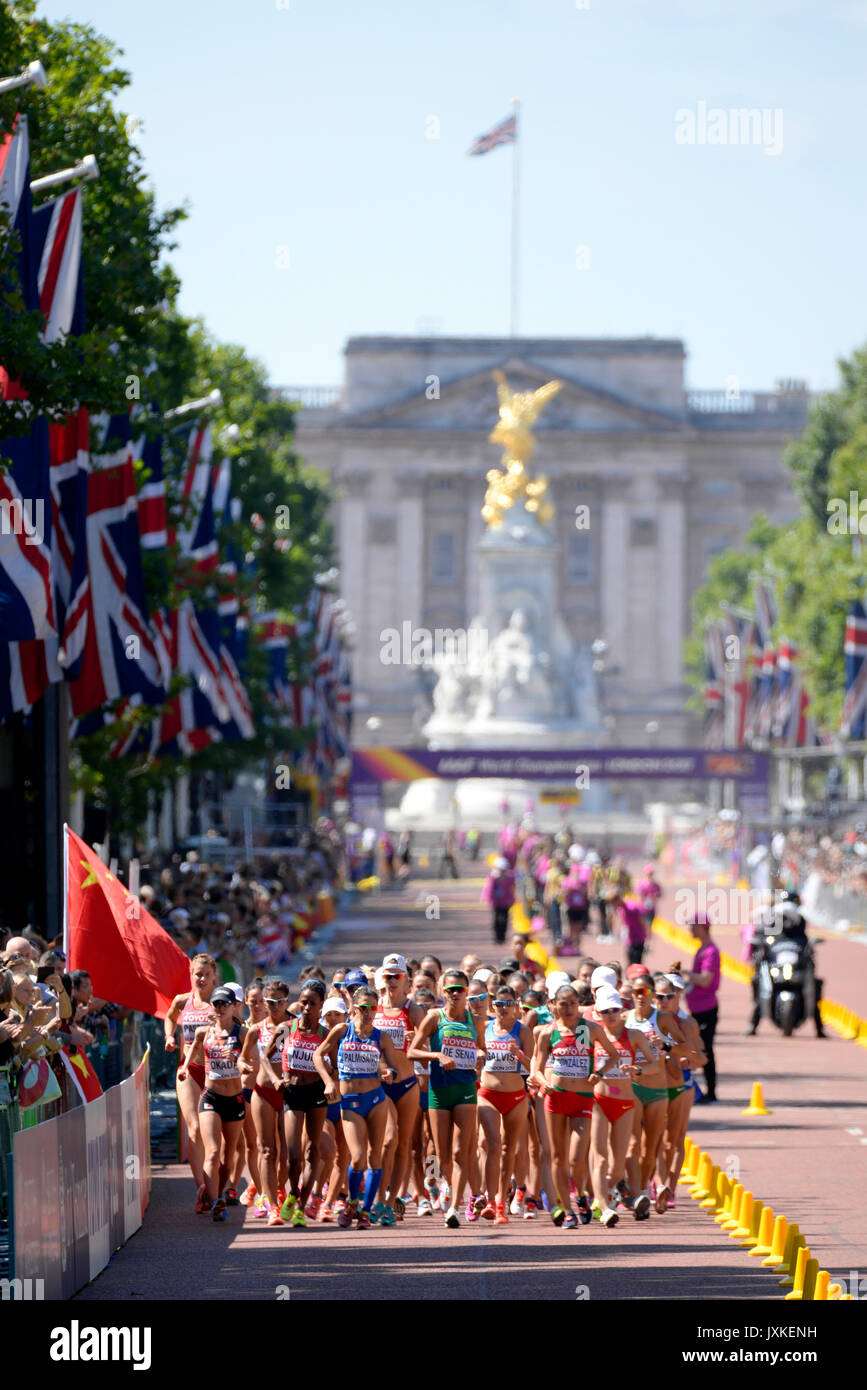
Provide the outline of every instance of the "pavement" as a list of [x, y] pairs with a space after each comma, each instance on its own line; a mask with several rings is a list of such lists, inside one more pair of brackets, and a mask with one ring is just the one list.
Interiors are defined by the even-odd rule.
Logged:
[[[675, 1210], [639, 1224], [624, 1216], [610, 1231], [595, 1223], [572, 1231], [556, 1230], [545, 1215], [496, 1229], [483, 1223], [448, 1232], [439, 1217], [418, 1219], [410, 1205], [402, 1225], [363, 1232], [315, 1225], [303, 1231], [263, 1228], [239, 1206], [219, 1225], [193, 1214], [194, 1189], [188, 1167], [155, 1161], [150, 1205], [142, 1228], [74, 1301], [254, 1299], [337, 1300], [666, 1299], [781, 1300], [777, 1277], [719, 1231], [709, 1214], [681, 1192]], [[744, 1037], [751, 997], [746, 986], [724, 979], [720, 994], [721, 1021], [716, 1039], [719, 1104], [693, 1108], [689, 1132], [714, 1159], [767, 1204], [798, 1223], [821, 1267], [847, 1279], [855, 1269], [867, 1276], [867, 1086], [867, 1050], [831, 1034], [822, 1042], [803, 1028], [788, 1040], [765, 1022], [756, 1038]], [[442, 882], [428, 878], [359, 898], [327, 934], [320, 958], [327, 973], [341, 965], [378, 964], [389, 949], [417, 956], [432, 950], [446, 965], [472, 950], [494, 962], [503, 951], [492, 945], [488, 910], [479, 905], [481, 878]], [[856, 943], [833, 941], [820, 948], [827, 994], [867, 1014], [867, 952]], [[769, 1116], [742, 1118], [754, 1080], [761, 1080]], [[670, 966], [678, 951], [654, 936], [646, 957], [654, 968]], [[584, 938], [587, 952], [609, 960], [620, 948]], [[722, 927], [716, 934], [722, 948], [738, 955], [738, 945]], [[662, 915], [673, 916], [673, 884], [661, 904]]]

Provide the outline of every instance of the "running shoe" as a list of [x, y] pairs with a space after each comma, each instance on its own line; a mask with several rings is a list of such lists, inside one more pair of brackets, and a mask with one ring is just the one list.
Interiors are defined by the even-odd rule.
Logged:
[[378, 1200], [368, 1212], [371, 1226], [378, 1224], [384, 1212], [385, 1208], [384, 1203]]
[[331, 1207], [327, 1201], [323, 1201], [319, 1208], [317, 1219], [320, 1223], [332, 1223], [334, 1220], [334, 1214]]
[[476, 1198], [470, 1196], [467, 1201], [465, 1211], [465, 1218], [468, 1223], [473, 1223], [478, 1222], [480, 1213], [476, 1209]]
[[393, 1209], [396, 1221], [399, 1222], [403, 1221], [405, 1214], [406, 1204], [403, 1198], [399, 1197], [394, 1199]]
[[333, 1203], [332, 1210], [337, 1217], [346, 1207], [346, 1199], [344, 1195], [339, 1195], [335, 1202]]
[[650, 1215], [651, 1205], [649, 1196], [643, 1192], [634, 1200], [633, 1209], [634, 1216], [636, 1221], [640, 1221], [647, 1220]]
[[198, 1189], [196, 1203], [194, 1209], [195, 1213], [201, 1214], [210, 1210], [210, 1202], [207, 1196], [205, 1185], [201, 1185]]
[[668, 1205], [667, 1209], [670, 1211], [674, 1211], [676, 1209], [675, 1196], [674, 1192], [672, 1191], [668, 1199]]
[[270, 1205], [264, 1197], [260, 1194], [257, 1198], [255, 1204], [252, 1214], [252, 1219], [256, 1220], [263, 1219], [268, 1216], [270, 1209]]
[[447, 1228], [454, 1229], [459, 1228], [460, 1224], [459, 1216], [458, 1212], [454, 1206], [450, 1206], [446, 1214], [444, 1223]]
[[535, 1219], [537, 1210], [537, 1204], [534, 1198], [528, 1197], [525, 1202], [523, 1213], [523, 1219], [527, 1220], [531, 1219]]
[[240, 1197], [240, 1205], [247, 1207], [253, 1204], [258, 1194], [255, 1185], [249, 1184]]
[[563, 1225], [566, 1214], [565, 1209], [560, 1205], [556, 1205], [550, 1213], [553, 1224], [557, 1227], [559, 1227]]
[[597, 1220], [601, 1220], [602, 1214], [602, 1206], [595, 1198], [590, 1208], [591, 1212], [591, 1216]]
[[616, 1212], [608, 1206], [601, 1214], [601, 1224], [606, 1227], [612, 1227], [617, 1224], [619, 1218]]
[[284, 1198], [279, 1208], [279, 1213], [285, 1221], [291, 1220], [293, 1216], [297, 1202], [296, 1196], [290, 1193], [287, 1197], [284, 1193]]
[[267, 1223], [269, 1227], [283, 1226], [285, 1224], [279, 1213], [275, 1208], [271, 1208], [268, 1217]]
[[582, 1194], [578, 1200], [578, 1220], [582, 1225], [586, 1225], [590, 1223], [592, 1219], [592, 1214], [587, 1194]]
[[371, 1212], [361, 1207], [357, 1214], [357, 1229], [362, 1230], [371, 1228], [372, 1220]]
[[578, 1219], [574, 1211], [570, 1210], [566, 1215], [562, 1224], [564, 1229], [576, 1229], [578, 1226]]
[[426, 1197], [419, 1200], [417, 1208], [417, 1216], [420, 1217], [430, 1216], [434, 1213], [430, 1202]]
[[389, 1227], [397, 1224], [397, 1220], [393, 1209], [389, 1203], [383, 1204], [383, 1209], [380, 1220], [381, 1227]]
[[278, 1187], [277, 1194], [278, 1206], [280, 1206], [285, 1202], [286, 1198], [286, 1190], [282, 1187]]
[[504, 1201], [500, 1201], [498, 1200], [496, 1204], [495, 1224], [508, 1224], [508, 1216], [506, 1210], [506, 1205]]
[[312, 1220], [316, 1220], [322, 1200], [318, 1194], [311, 1194], [304, 1209], [306, 1216]]
[[509, 1210], [512, 1215], [517, 1216], [521, 1214], [526, 1200], [526, 1188], [520, 1187], [516, 1188], [510, 1205]]
[[671, 1192], [667, 1184], [658, 1189], [655, 1194], [655, 1208], [658, 1214], [664, 1214], [673, 1204], [671, 1198]]
[[237, 1189], [230, 1187], [226, 1189], [225, 1195], [225, 1199], [228, 1206], [235, 1206], [239, 1205], [240, 1199]]
[[224, 1198], [220, 1196], [213, 1205], [211, 1209], [211, 1213], [213, 1221], [217, 1222], [225, 1220], [227, 1215], [226, 1203]]
[[342, 1228], [345, 1229], [350, 1227], [355, 1216], [357, 1203], [354, 1201], [348, 1201], [340, 1211], [337, 1217], [337, 1225]]
[[297, 1203], [291, 1219], [291, 1224], [293, 1228], [307, 1228], [307, 1219], [304, 1212]]
[[488, 1201], [479, 1214], [483, 1220], [493, 1220], [497, 1217], [497, 1212], [502, 1204], [497, 1201], [496, 1205], [490, 1201]]

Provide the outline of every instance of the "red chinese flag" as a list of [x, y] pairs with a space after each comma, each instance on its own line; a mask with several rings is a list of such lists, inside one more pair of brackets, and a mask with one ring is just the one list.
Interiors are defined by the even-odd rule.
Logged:
[[67, 1071], [74, 1083], [83, 1103], [87, 1103], [103, 1094], [102, 1087], [90, 1060], [82, 1049], [77, 1049], [75, 1053], [71, 1054], [66, 1047], [61, 1047], [61, 1056]]
[[89, 974], [96, 997], [163, 1018], [175, 995], [190, 989], [190, 962], [161, 926], [112, 874], [98, 856], [67, 825], [65, 829], [68, 968], [85, 970]]

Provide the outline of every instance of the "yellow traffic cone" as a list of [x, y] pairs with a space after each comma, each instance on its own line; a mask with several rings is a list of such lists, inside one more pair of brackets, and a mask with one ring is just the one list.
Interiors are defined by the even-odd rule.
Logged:
[[684, 1142], [684, 1158], [679, 1177], [683, 1178], [687, 1176], [689, 1168], [689, 1163], [692, 1150], [695, 1147], [694, 1142], [689, 1136], [686, 1136]]
[[717, 1179], [717, 1199], [713, 1219], [716, 1224], [720, 1223], [728, 1213], [731, 1193], [733, 1189], [733, 1183], [724, 1172], [720, 1172]]
[[[779, 1280], [779, 1286], [786, 1288], [792, 1288], [794, 1284], [794, 1278], [797, 1261], [798, 1252], [801, 1247], [806, 1245], [806, 1240], [800, 1233], [798, 1225], [795, 1223], [789, 1227], [787, 1242], [787, 1251], [782, 1268], [785, 1272], [784, 1277]], [[791, 1237], [791, 1244], [788, 1242]]]
[[702, 1153], [698, 1180], [691, 1185], [690, 1196], [695, 1199], [702, 1199], [708, 1195], [712, 1169], [712, 1163], [709, 1155]]
[[731, 1239], [740, 1239], [749, 1236], [753, 1209], [753, 1194], [749, 1191], [744, 1191], [739, 1216], [739, 1225], [728, 1233]]
[[753, 1083], [749, 1108], [744, 1109], [741, 1113], [746, 1116], [755, 1115], [767, 1115], [773, 1113], [765, 1107], [763, 1095], [762, 1083], [758, 1081]]
[[771, 1254], [774, 1222], [774, 1212], [769, 1206], [765, 1206], [762, 1210], [757, 1242], [749, 1252], [750, 1257], [758, 1257], [765, 1258]]
[[830, 1278], [828, 1271], [822, 1270], [817, 1272], [812, 1301], [828, 1301], [828, 1293]]
[[730, 1199], [728, 1212], [719, 1223], [723, 1231], [727, 1232], [739, 1225], [739, 1215], [745, 1188], [739, 1183], [735, 1183]]
[[[709, 1210], [716, 1210], [721, 1204], [721, 1197], [719, 1191], [719, 1187], [720, 1171], [718, 1165], [714, 1165], [711, 1170], [710, 1179], [708, 1186], [708, 1196], [698, 1202], [701, 1208]], [[723, 1182], [725, 1182], [725, 1175], [723, 1174]]]
[[702, 1155], [699, 1145], [695, 1145], [691, 1151], [689, 1163], [686, 1175], [679, 1180], [686, 1186], [691, 1186], [697, 1182], [701, 1163]]
[[803, 1301], [804, 1291], [807, 1267], [810, 1257], [809, 1247], [805, 1245], [799, 1247], [791, 1291], [784, 1296], [785, 1301]]
[[763, 1259], [761, 1264], [765, 1267], [778, 1268], [783, 1265], [785, 1252], [787, 1248], [788, 1234], [788, 1226], [786, 1216], [777, 1216], [775, 1221], [770, 1255]]
[[758, 1243], [758, 1235], [764, 1203], [758, 1199], [753, 1199], [749, 1231], [746, 1237], [740, 1240], [739, 1243], [742, 1247], [751, 1249], [754, 1245]]

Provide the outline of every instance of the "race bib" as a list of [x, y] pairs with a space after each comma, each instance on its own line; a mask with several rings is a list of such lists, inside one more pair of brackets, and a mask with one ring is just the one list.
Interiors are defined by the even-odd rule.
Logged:
[[303, 1039], [296, 1036], [284, 1046], [283, 1055], [284, 1068], [288, 1071], [297, 1071], [315, 1074], [316, 1070], [313, 1060], [313, 1056], [319, 1044], [319, 1040]]
[[454, 1060], [456, 1069], [467, 1070], [475, 1070], [477, 1058], [477, 1048], [465, 1038], [446, 1036], [443, 1041], [442, 1050], [444, 1055]]
[[339, 1062], [340, 1070], [347, 1075], [355, 1077], [370, 1077], [378, 1074], [380, 1061], [380, 1050], [375, 1044], [366, 1043], [360, 1040], [355, 1040], [350, 1043], [341, 1047]]
[[572, 1050], [568, 1051], [556, 1051], [552, 1053], [553, 1063], [552, 1067], [553, 1073], [557, 1076], [574, 1079], [581, 1079], [590, 1076], [590, 1060], [589, 1055]]
[[507, 1038], [501, 1039], [490, 1039], [486, 1039], [487, 1057], [485, 1065], [486, 1070], [494, 1072], [515, 1073], [518, 1069], [518, 1059], [508, 1050], [511, 1039]]

